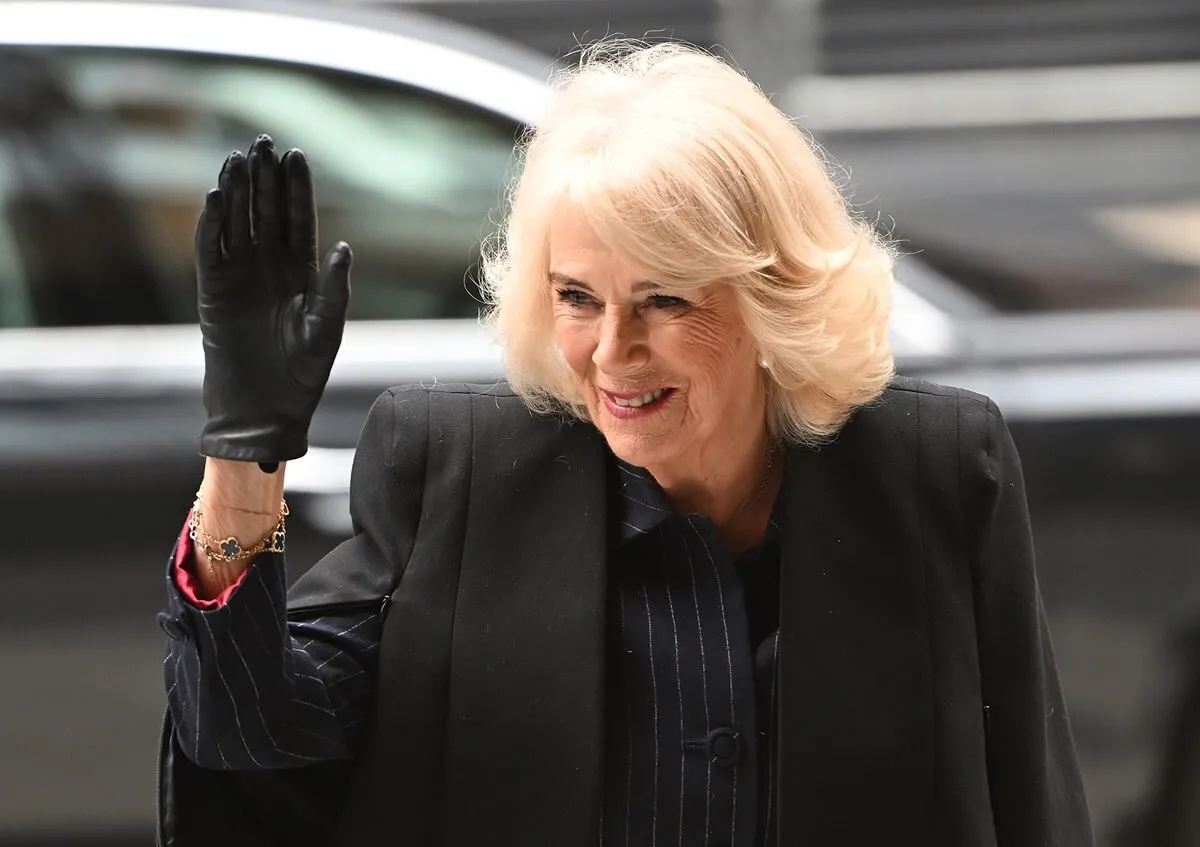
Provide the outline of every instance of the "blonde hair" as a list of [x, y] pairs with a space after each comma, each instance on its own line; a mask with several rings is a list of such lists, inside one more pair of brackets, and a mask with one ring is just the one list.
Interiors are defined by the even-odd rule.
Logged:
[[536, 411], [564, 410], [586, 419], [577, 380], [554, 347], [548, 244], [550, 218], [564, 199], [578, 207], [600, 239], [632, 267], [665, 284], [689, 288], [724, 282], [734, 287], [742, 316], [767, 365], [768, 426], [776, 436], [810, 442], [832, 437], [855, 409], [878, 398], [895, 371], [886, 333], [890, 315], [893, 255], [869, 225], [854, 217], [814, 145], [746, 76], [729, 64], [697, 48], [673, 42], [650, 46], [603, 42], [583, 51], [580, 62], [556, 80], [557, 95], [544, 121], [517, 146], [521, 167], [499, 236], [484, 247], [483, 284], [491, 321], [505, 343], [506, 371], [514, 390]]

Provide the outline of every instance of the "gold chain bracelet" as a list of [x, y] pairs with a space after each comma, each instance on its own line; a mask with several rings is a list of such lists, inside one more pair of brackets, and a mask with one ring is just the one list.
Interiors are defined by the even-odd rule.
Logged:
[[246, 547], [232, 536], [220, 540], [205, 531], [201, 523], [202, 515], [201, 501], [198, 492], [193, 505], [188, 527], [190, 538], [208, 558], [210, 562], [220, 562], [229, 563], [244, 560], [265, 552], [280, 553], [285, 552], [286, 520], [289, 510], [285, 500], [281, 500], [277, 523], [273, 529], [252, 546]]

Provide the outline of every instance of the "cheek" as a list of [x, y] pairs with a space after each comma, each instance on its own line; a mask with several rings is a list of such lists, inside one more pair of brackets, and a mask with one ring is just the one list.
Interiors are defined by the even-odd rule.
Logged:
[[706, 390], [713, 390], [727, 383], [729, 379], [736, 378], [742, 369], [742, 360], [746, 358], [746, 345], [744, 331], [741, 327], [732, 328], [726, 322], [717, 320], [698, 321], [677, 333], [671, 344], [673, 360]]
[[560, 315], [556, 317], [554, 332], [556, 342], [564, 358], [571, 370], [581, 377], [585, 376], [589, 370], [596, 345], [595, 333], [590, 325], [571, 316]]

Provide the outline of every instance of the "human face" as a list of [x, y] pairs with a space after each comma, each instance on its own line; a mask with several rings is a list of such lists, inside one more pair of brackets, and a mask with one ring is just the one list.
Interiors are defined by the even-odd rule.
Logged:
[[765, 395], [755, 349], [729, 286], [714, 285], [696, 290], [672, 289], [647, 278], [622, 262], [590, 229], [581, 215], [567, 208], [556, 214], [550, 229], [550, 280], [557, 343], [567, 364], [576, 376], [591, 418], [617, 456], [637, 466], [647, 468], [664, 483], [670, 478], [721, 476], [715, 465], [741, 460], [765, 438]]

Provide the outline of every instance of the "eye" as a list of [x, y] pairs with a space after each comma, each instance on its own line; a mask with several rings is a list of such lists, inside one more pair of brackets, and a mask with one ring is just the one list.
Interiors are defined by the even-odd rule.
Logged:
[[647, 302], [654, 307], [662, 309], [676, 309], [691, 306], [690, 302], [681, 297], [661, 294], [655, 294], [647, 297]]
[[585, 292], [579, 289], [567, 288], [558, 288], [555, 293], [560, 301], [572, 307], [586, 307], [593, 304], [593, 299]]

